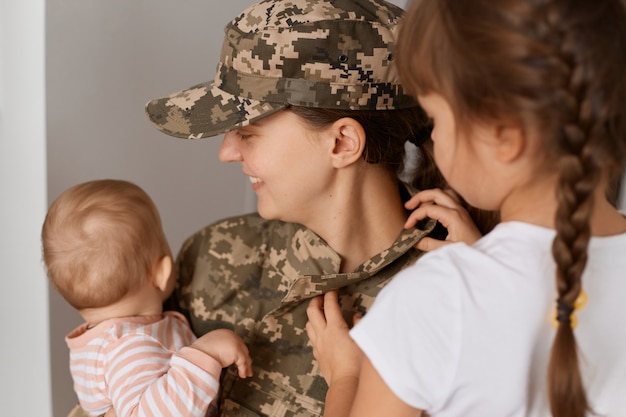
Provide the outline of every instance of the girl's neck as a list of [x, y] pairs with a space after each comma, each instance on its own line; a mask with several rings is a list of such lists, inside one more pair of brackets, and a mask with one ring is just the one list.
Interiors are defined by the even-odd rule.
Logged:
[[523, 191], [518, 189], [508, 195], [501, 207], [500, 214], [502, 222], [511, 221], [520, 221], [548, 228], [554, 228], [554, 219], [557, 205], [553, 187], [524, 187]]
[[[505, 201], [502, 207], [501, 214], [502, 221], [519, 221], [554, 229], [555, 225], [555, 220], [558, 204], [556, 197], [556, 178], [552, 178], [539, 186], [525, 187], [522, 192], [512, 193]], [[591, 232], [592, 236], [610, 236], [626, 232], [626, 218], [612, 205], [608, 201], [604, 192], [605, 186], [599, 184], [594, 195], [594, 205], [590, 220]]]
[[341, 272], [351, 272], [368, 259], [392, 245], [402, 230], [407, 217], [400, 195], [397, 179], [386, 173], [380, 167], [366, 166], [360, 174], [349, 177], [349, 181], [337, 181], [330, 197], [321, 203], [313, 221], [306, 224], [329, 244], [342, 258]]

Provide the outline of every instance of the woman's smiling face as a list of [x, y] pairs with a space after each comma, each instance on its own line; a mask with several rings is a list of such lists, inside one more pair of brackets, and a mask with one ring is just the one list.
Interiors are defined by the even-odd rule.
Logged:
[[330, 146], [325, 146], [330, 142], [321, 140], [320, 134], [314, 131], [297, 116], [289, 110], [284, 110], [250, 125], [226, 133], [219, 154], [220, 162], [241, 162], [243, 173], [249, 177], [258, 198], [258, 211], [263, 218], [295, 222], [306, 224], [309, 217], [317, 214], [313, 213], [316, 197], [323, 196], [331, 165], [329, 157]]

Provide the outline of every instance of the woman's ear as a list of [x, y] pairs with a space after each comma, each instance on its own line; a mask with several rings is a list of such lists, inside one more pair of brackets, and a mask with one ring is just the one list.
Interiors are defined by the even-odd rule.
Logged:
[[365, 147], [366, 135], [362, 125], [354, 119], [350, 118], [343, 118], [336, 121], [331, 127], [329, 132], [334, 136], [334, 146], [332, 152], [333, 167], [338, 168], [350, 165], [361, 158]]
[[172, 270], [173, 266], [172, 258], [169, 256], [164, 256], [159, 260], [155, 266], [154, 272], [152, 278], [154, 286], [163, 292], [169, 291], [170, 287]]

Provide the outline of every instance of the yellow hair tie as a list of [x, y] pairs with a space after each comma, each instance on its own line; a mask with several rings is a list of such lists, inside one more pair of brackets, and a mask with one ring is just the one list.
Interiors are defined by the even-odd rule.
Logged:
[[578, 318], [575, 312], [582, 310], [586, 306], [588, 298], [586, 292], [582, 289], [571, 307], [557, 301], [557, 305], [556, 314], [553, 314], [552, 319], [552, 324], [557, 329], [561, 320], [564, 322], [569, 321], [571, 327], [574, 329], [578, 326]]

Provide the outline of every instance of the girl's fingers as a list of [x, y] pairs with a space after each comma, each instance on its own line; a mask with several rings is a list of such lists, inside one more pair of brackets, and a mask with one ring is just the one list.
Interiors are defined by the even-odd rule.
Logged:
[[446, 207], [439, 205], [430, 204], [428, 205], [422, 205], [411, 213], [405, 223], [405, 228], [410, 228], [415, 226], [417, 222], [427, 217], [439, 221], [444, 227], [449, 228], [453, 223], [453, 222], [458, 220], [459, 216], [455, 208]]
[[317, 328], [320, 332], [326, 326], [326, 322], [323, 311], [323, 303], [322, 296], [318, 296], [311, 299], [307, 308], [306, 313], [307, 311], [308, 320], [305, 326], [305, 330], [310, 341], [315, 346], [317, 339]]
[[323, 313], [328, 324], [346, 324], [342, 312], [341, 308], [338, 301], [338, 294], [336, 290], [327, 292], [324, 296], [323, 309]]
[[[312, 321], [308, 321], [305, 326], [305, 330], [310, 341], [313, 346], [314, 348], [315, 346], [317, 341], [317, 335], [314, 327], [311, 322]], [[314, 349], [314, 355], [316, 358], [315, 353], [315, 348]]]
[[481, 234], [467, 211], [459, 205], [453, 208], [435, 204], [428, 204], [421, 206], [411, 213], [405, 224], [405, 228], [414, 227], [418, 221], [427, 218], [436, 219], [448, 232], [447, 237], [444, 241], [427, 238], [423, 239], [414, 246], [421, 251], [431, 251], [452, 242], [464, 242], [468, 244], [472, 244], [480, 238]]
[[459, 206], [459, 202], [452, 194], [440, 189], [429, 189], [417, 193], [409, 200], [405, 204], [405, 208], [411, 210], [425, 203], [429, 203], [451, 208], [455, 208]]
[[429, 205], [423, 207], [423, 212], [422, 216], [431, 218], [436, 220], [440, 222], [444, 227], [448, 229], [455, 224], [454, 222], [459, 220], [459, 216], [456, 209], [445, 207], [438, 205]]
[[309, 320], [306, 324], [305, 329], [310, 340], [315, 345], [318, 334], [324, 331], [328, 326], [338, 327], [349, 327], [343, 317], [342, 311], [338, 301], [338, 295], [336, 290], [327, 293], [322, 296], [315, 297], [310, 301], [306, 311]]
[[419, 221], [424, 219], [424, 211], [419, 211], [419, 209], [412, 211], [411, 213], [407, 219], [404, 225], [404, 229], [409, 229], [416, 226], [416, 225]]
[[415, 248], [424, 252], [432, 251], [453, 242], [443, 240], [435, 239], [428, 237], [424, 237], [415, 244]]
[[323, 296], [316, 296], [310, 300], [309, 304], [306, 311], [310, 323], [315, 327], [324, 327], [326, 324], [326, 318], [324, 312], [324, 305]]

